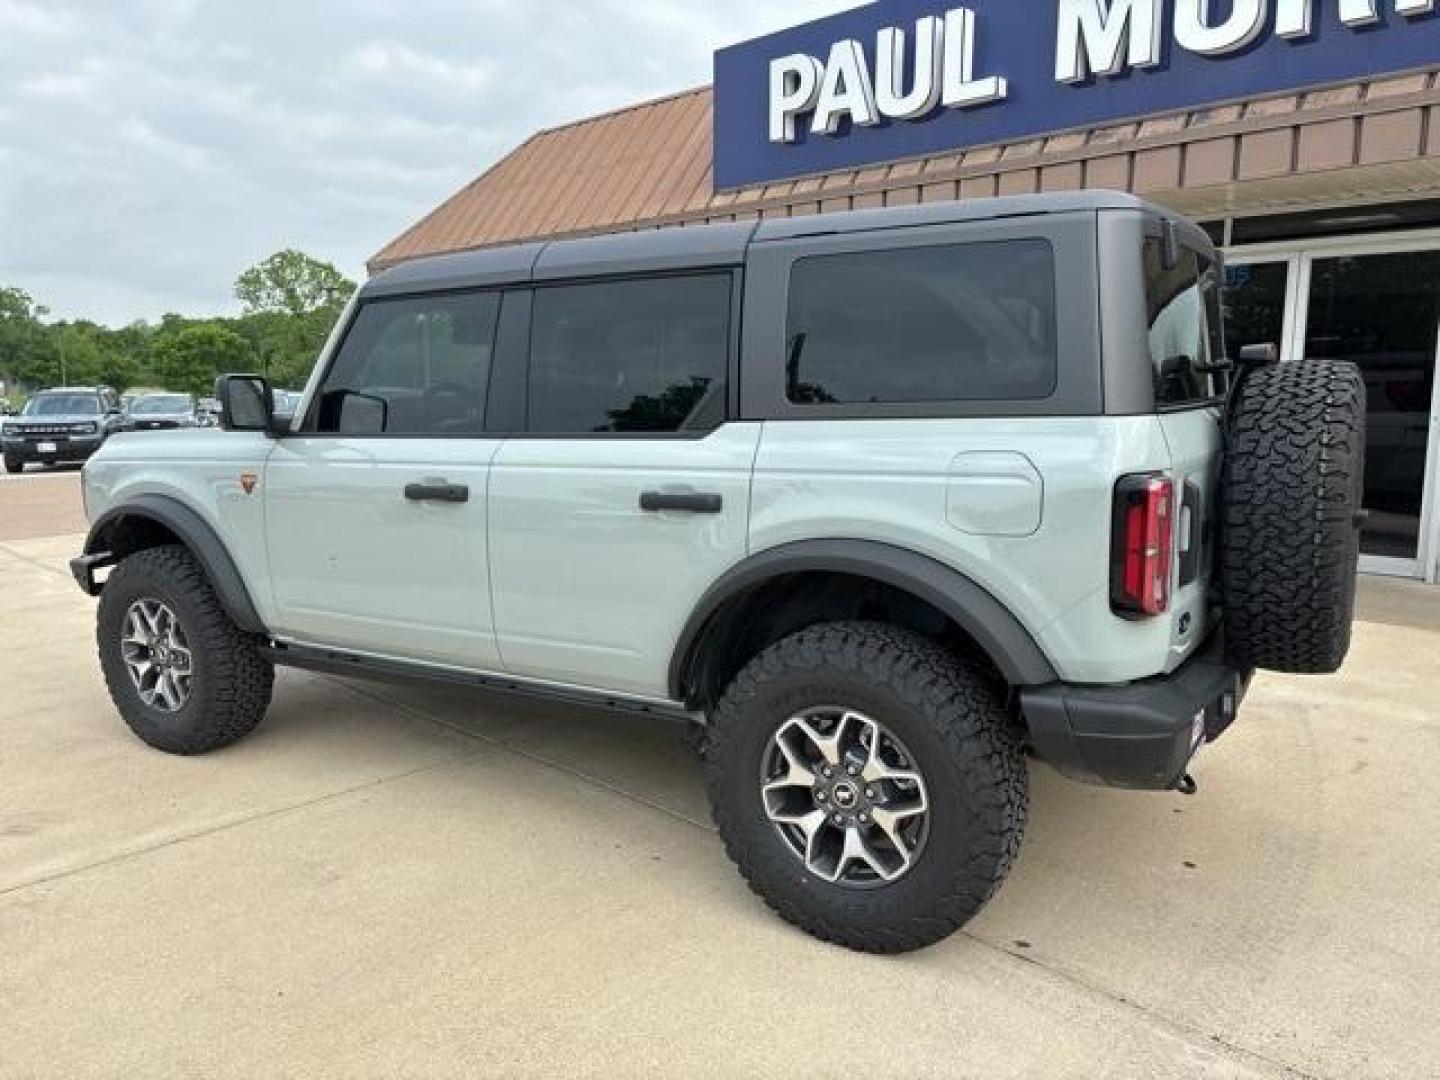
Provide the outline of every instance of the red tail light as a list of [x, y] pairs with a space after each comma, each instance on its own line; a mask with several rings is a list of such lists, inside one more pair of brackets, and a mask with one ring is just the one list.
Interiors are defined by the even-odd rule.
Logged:
[[1171, 571], [1173, 562], [1175, 501], [1173, 481], [1155, 474], [1123, 477], [1116, 488], [1112, 537], [1111, 582], [1112, 610], [1126, 618], [1142, 618], [1164, 614], [1169, 608]]

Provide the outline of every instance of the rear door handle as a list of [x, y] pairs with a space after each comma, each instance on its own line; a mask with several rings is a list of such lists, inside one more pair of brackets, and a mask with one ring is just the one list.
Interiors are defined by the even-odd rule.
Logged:
[[424, 501], [462, 503], [469, 502], [469, 486], [440, 482], [409, 483], [404, 490], [405, 499], [413, 501]]
[[679, 511], [700, 514], [719, 514], [723, 508], [723, 497], [717, 493], [686, 491], [644, 491], [640, 497], [640, 508], [647, 512]]

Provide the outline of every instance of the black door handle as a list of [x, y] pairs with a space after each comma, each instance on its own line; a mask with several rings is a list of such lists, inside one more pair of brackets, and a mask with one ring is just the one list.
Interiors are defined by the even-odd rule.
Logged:
[[437, 482], [407, 484], [404, 490], [405, 498], [412, 501], [430, 501], [460, 503], [466, 503], [469, 499], [469, 486]]
[[646, 491], [640, 495], [640, 508], [647, 512], [677, 511], [701, 514], [716, 514], [722, 512], [723, 500], [721, 494], [689, 491]]

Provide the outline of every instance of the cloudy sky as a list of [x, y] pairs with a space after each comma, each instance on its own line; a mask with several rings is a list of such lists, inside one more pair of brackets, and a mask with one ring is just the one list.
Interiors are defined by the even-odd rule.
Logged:
[[857, 5], [855, 0], [317, 0], [0, 0], [0, 286], [23, 287], [60, 317], [85, 316], [115, 326], [173, 311], [203, 315], [234, 310], [232, 283], [242, 270], [277, 249], [296, 246], [359, 278], [368, 255], [539, 128], [708, 82], [714, 48]]

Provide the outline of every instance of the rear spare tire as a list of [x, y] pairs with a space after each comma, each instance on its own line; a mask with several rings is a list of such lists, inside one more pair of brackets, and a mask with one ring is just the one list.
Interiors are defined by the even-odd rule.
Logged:
[[1330, 673], [1338, 670], [1349, 650], [1355, 595], [1364, 475], [1365, 425], [1365, 387], [1358, 369], [1351, 363], [1313, 360], [1264, 366], [1245, 373], [1231, 398], [1228, 442], [1222, 469], [1220, 558], [1227, 647], [1235, 660], [1248, 666], [1289, 673]]

